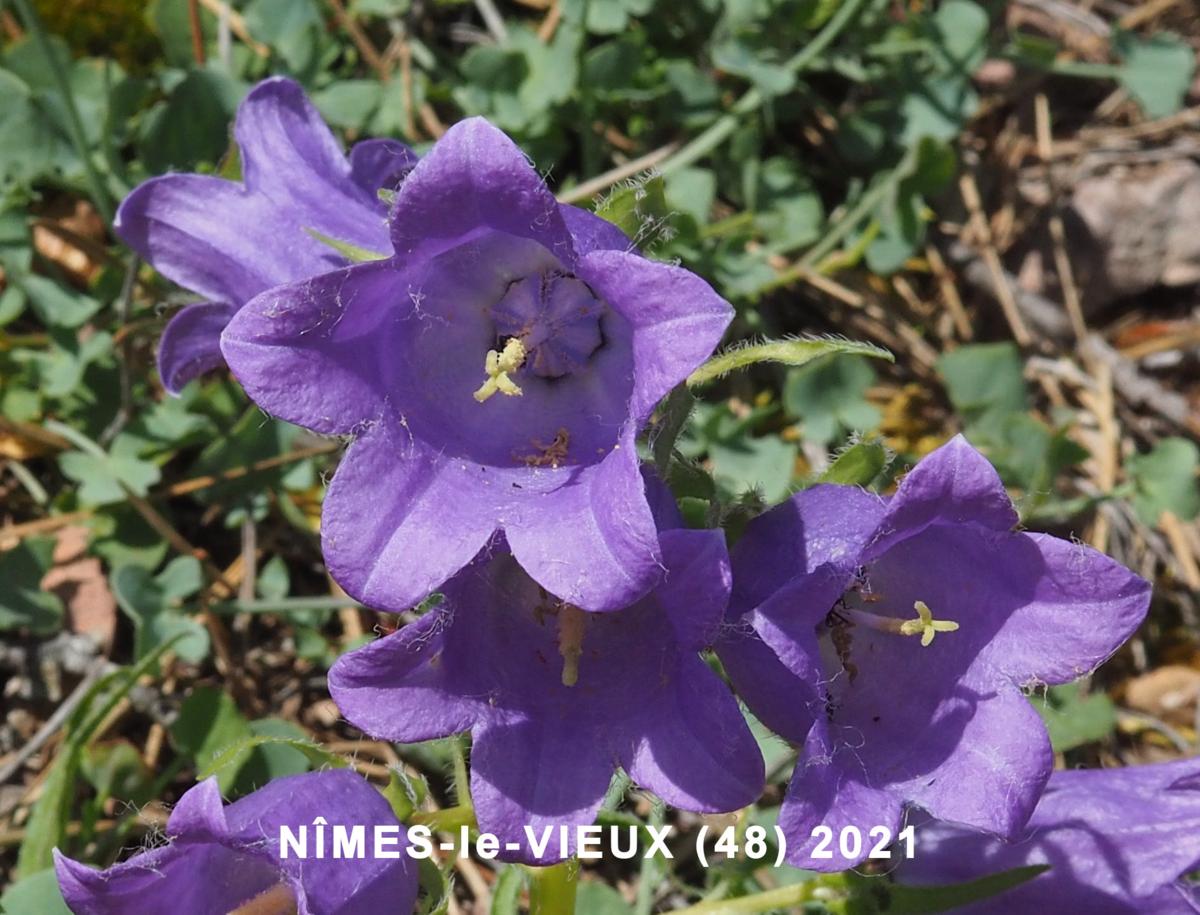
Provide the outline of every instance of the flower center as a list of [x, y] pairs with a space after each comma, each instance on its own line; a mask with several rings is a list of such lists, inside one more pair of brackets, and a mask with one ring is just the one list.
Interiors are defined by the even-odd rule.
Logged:
[[600, 323], [605, 306], [587, 285], [577, 278], [557, 270], [549, 270], [527, 276], [510, 284], [502, 298], [490, 309], [498, 339], [518, 339], [524, 350], [522, 366], [542, 379], [557, 379], [580, 371], [603, 342]]

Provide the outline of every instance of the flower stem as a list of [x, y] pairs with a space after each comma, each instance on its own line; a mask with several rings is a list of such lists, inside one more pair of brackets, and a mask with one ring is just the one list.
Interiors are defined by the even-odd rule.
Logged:
[[437, 832], [455, 832], [464, 825], [473, 828], [477, 827], [473, 808], [466, 803], [433, 811], [418, 811], [410, 816], [410, 822], [415, 825], [425, 825]]
[[67, 125], [71, 141], [82, 163], [95, 206], [107, 224], [111, 225], [113, 217], [113, 204], [107, 187], [92, 160], [80, 117], [66, 73], [71, 65], [71, 59], [61, 60], [57, 57], [41, 22], [28, 0], [12, 0], [14, 7], [27, 30], [32, 32], [39, 51], [43, 57], [55, 80], [57, 89], [62, 96], [67, 116]]
[[530, 896], [530, 915], [574, 915], [579, 868], [578, 862], [573, 859], [553, 866], [530, 869], [533, 877]]

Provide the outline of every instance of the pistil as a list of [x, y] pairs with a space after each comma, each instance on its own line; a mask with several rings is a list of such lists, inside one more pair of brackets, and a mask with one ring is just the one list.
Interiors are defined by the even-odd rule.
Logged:
[[921, 636], [921, 647], [929, 647], [937, 633], [958, 631], [959, 625], [956, 621], [934, 619], [931, 610], [925, 602], [918, 600], [913, 603], [918, 615], [915, 619], [901, 620], [897, 618], [877, 615], [857, 608], [840, 608], [838, 612], [856, 624], [879, 631], [888, 632], [904, 636]]
[[481, 404], [498, 392], [510, 396], [519, 396], [523, 394], [522, 390], [509, 376], [523, 365], [527, 354], [526, 347], [519, 337], [510, 337], [501, 351], [489, 350], [485, 359], [485, 372], [488, 377], [473, 396]]
[[558, 641], [559, 651], [563, 659], [563, 665], [561, 682], [564, 686], [571, 687], [577, 684], [587, 613], [574, 605], [563, 603], [558, 614]]

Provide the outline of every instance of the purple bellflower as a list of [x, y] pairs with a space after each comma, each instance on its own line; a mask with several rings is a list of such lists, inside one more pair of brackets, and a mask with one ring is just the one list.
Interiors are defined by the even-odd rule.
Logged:
[[162, 274], [206, 300], [178, 311], [163, 333], [159, 351], [159, 369], [165, 388], [175, 394], [191, 379], [222, 364], [219, 343], [221, 331], [239, 307], [267, 288], [329, 271], [346, 263], [347, 259], [308, 230], [374, 251], [390, 251], [386, 222], [387, 205], [377, 196], [378, 189], [393, 190], [416, 161], [409, 148], [393, 140], [365, 140], [353, 146], [348, 159], [300, 87], [287, 78], [272, 78], [259, 83], [239, 105], [234, 132], [240, 150], [242, 179], [240, 183], [209, 175], [171, 174], [151, 179], [138, 186], [121, 203], [114, 226], [118, 235]]
[[824, 823], [838, 836], [843, 826], [899, 828], [905, 805], [919, 806], [935, 817], [1012, 839], [1025, 824], [1052, 769], [1053, 757], [1044, 725], [1022, 690], [1035, 685], [1066, 683], [1092, 671], [1122, 644], [1147, 614], [1150, 584], [1093, 549], [1047, 535], [1013, 532], [1019, 518], [994, 468], [960, 436], [920, 461], [889, 500], [853, 487], [816, 485], [753, 521], [734, 551], [730, 627], [717, 650], [738, 693], [765, 724], [803, 747], [779, 820], [789, 839], [788, 859], [799, 866], [824, 871], [844, 870], [866, 856], [812, 858], [814, 828]]
[[588, 611], [614, 610], [628, 606], [651, 589], [662, 573], [658, 541], [638, 470], [635, 437], [658, 401], [711, 353], [732, 316], [732, 308], [695, 274], [636, 254], [620, 230], [585, 211], [558, 203], [520, 150], [487, 121], [476, 117], [454, 125], [409, 174], [398, 193], [390, 221], [393, 256], [262, 293], [239, 312], [222, 336], [223, 353], [244, 388], [267, 412], [320, 433], [356, 436], [327, 492], [322, 524], [323, 551], [331, 573], [352, 596], [379, 609], [401, 611], [417, 603], [473, 559], [498, 529], [521, 566], [548, 591]]
[[[168, 844], [142, 852], [105, 870], [93, 869], [55, 852], [55, 866], [62, 895], [74, 915], [223, 915], [236, 911], [291, 912], [300, 915], [351, 915], [358, 912], [411, 912], [417, 893], [417, 864], [406, 852], [405, 834], [384, 797], [360, 777], [344, 769], [276, 778], [261, 789], [227, 806], [223, 806], [215, 778], [207, 779], [183, 794], [166, 825]], [[281, 856], [280, 827], [287, 825], [297, 836], [303, 827], [312, 831], [317, 817], [326, 817], [323, 852], [319, 857], [315, 840], [306, 843], [306, 857]], [[364, 854], [352, 857], [334, 857], [333, 826], [363, 827]], [[396, 826], [395, 843], [387, 845], [386, 852], [398, 858], [374, 856], [374, 826]]]
[[652, 592], [629, 607], [609, 613], [587, 613], [545, 592], [498, 543], [445, 584], [442, 604], [399, 631], [341, 657], [329, 673], [330, 692], [346, 717], [365, 732], [389, 740], [413, 742], [471, 731], [471, 792], [480, 829], [521, 847], [501, 852], [503, 858], [543, 864], [562, 858], [558, 827], [567, 826], [572, 851], [575, 827], [592, 824], [618, 764], [637, 782], [675, 806], [698, 812], [729, 811], [754, 802], [765, 782], [762, 757], [731, 692], [699, 655], [717, 633], [730, 588], [728, 557], [721, 532], [669, 529], [660, 536], [666, 576]]
[[1181, 878], [1200, 868], [1200, 760], [1194, 758], [1167, 763], [1103, 770], [1058, 771], [1052, 775], [1021, 839], [1011, 843], [945, 823], [932, 822], [917, 828], [915, 858], [902, 862], [896, 880], [907, 885], [940, 885], [966, 882], [1027, 865], [1049, 865], [1049, 870], [1011, 890], [957, 910], [965, 915], [1008, 915], [1015, 912], [1086, 912], [1090, 915], [1181, 915], [1200, 912], [1200, 887]]

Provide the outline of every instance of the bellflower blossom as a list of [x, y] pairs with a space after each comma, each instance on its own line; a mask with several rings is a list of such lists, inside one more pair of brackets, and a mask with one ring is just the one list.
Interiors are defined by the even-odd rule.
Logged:
[[940, 885], [965, 882], [1027, 865], [1049, 865], [1049, 870], [1014, 889], [954, 911], [969, 915], [1007, 915], [1014, 912], [1058, 912], [1085, 911], [1092, 915], [1179, 915], [1200, 912], [1200, 886], [1184, 881], [1184, 876], [1200, 868], [1200, 760], [1193, 758], [1173, 762], [1108, 770], [1055, 771], [1021, 838], [1012, 844], [941, 822], [917, 827], [915, 857], [900, 864], [896, 881], [910, 885]]
[[224, 355], [248, 394], [270, 413], [323, 434], [356, 435], [328, 491], [322, 522], [323, 551], [330, 571], [351, 596], [380, 609], [401, 611], [421, 600], [467, 563], [501, 529], [515, 558], [540, 585], [563, 600], [590, 611], [619, 610], [645, 594], [661, 576], [661, 555], [638, 469], [634, 438], [658, 401], [712, 353], [733, 311], [703, 280], [685, 269], [643, 258], [616, 227], [580, 209], [558, 204], [537, 172], [508, 137], [479, 117], [454, 125], [410, 173], [399, 190], [390, 223], [394, 255], [260, 294], [233, 319], [221, 338]]
[[165, 276], [208, 300], [178, 311], [165, 330], [159, 347], [159, 369], [165, 388], [175, 394], [191, 379], [222, 364], [219, 343], [221, 330], [241, 305], [266, 288], [322, 273], [346, 263], [346, 258], [311, 234], [308, 229], [381, 253], [389, 250], [385, 203], [376, 195], [379, 189], [393, 190], [416, 161], [409, 148], [393, 140], [366, 140], [355, 145], [347, 157], [300, 87], [289, 79], [276, 77], [260, 82], [239, 105], [234, 131], [240, 152], [242, 182], [236, 182], [209, 175], [171, 174], [150, 179], [133, 190], [121, 204], [114, 225], [117, 234]]
[[1034, 685], [1066, 683], [1092, 671], [1127, 639], [1148, 612], [1150, 585], [1111, 559], [1079, 544], [1040, 534], [1013, 532], [1018, 517], [994, 468], [960, 436], [918, 462], [889, 501], [854, 487], [816, 485], [753, 521], [735, 550], [730, 632], [717, 649], [739, 694], [766, 725], [804, 747], [779, 818], [790, 839], [788, 858], [802, 868], [844, 870], [863, 858], [810, 858], [815, 826], [898, 829], [905, 805], [919, 805], [935, 817], [1010, 838], [1024, 826], [1051, 771], [1053, 759], [1045, 727], [1021, 689]]
[[[76, 915], [222, 915], [257, 902], [256, 911], [288, 911], [303, 915], [346, 915], [366, 911], [411, 912], [417, 893], [417, 867], [405, 851], [404, 833], [384, 796], [361, 778], [345, 769], [281, 777], [227, 807], [223, 806], [215, 777], [205, 780], [183, 794], [165, 826], [169, 844], [140, 853], [105, 870], [96, 870], [55, 852], [55, 866], [63, 898]], [[327, 818], [324, 854], [318, 858], [314, 841], [307, 849], [307, 857], [281, 857], [280, 827], [286, 825], [297, 835], [302, 826], [312, 831], [317, 817]], [[335, 858], [331, 834], [335, 824], [364, 827], [365, 855]], [[397, 826], [396, 844], [387, 848], [396, 858], [374, 857], [372, 839], [375, 825]]]
[[[329, 673], [330, 694], [348, 719], [367, 733], [383, 739], [411, 742], [471, 731], [471, 791], [479, 828], [521, 848], [502, 850], [501, 858], [546, 864], [561, 857], [558, 827], [568, 826], [573, 851], [575, 827], [593, 823], [616, 766], [623, 766], [634, 780], [674, 806], [701, 812], [729, 811], [754, 802], [764, 786], [763, 759], [731, 692], [698, 654], [717, 632], [730, 587], [728, 557], [721, 532], [669, 529], [660, 536], [666, 577], [652, 592], [629, 607], [609, 613], [588, 613], [555, 598], [529, 577], [500, 544], [445, 583], [443, 604], [399, 631], [341, 657]], [[552, 837], [548, 848], [533, 847], [548, 828]]]

